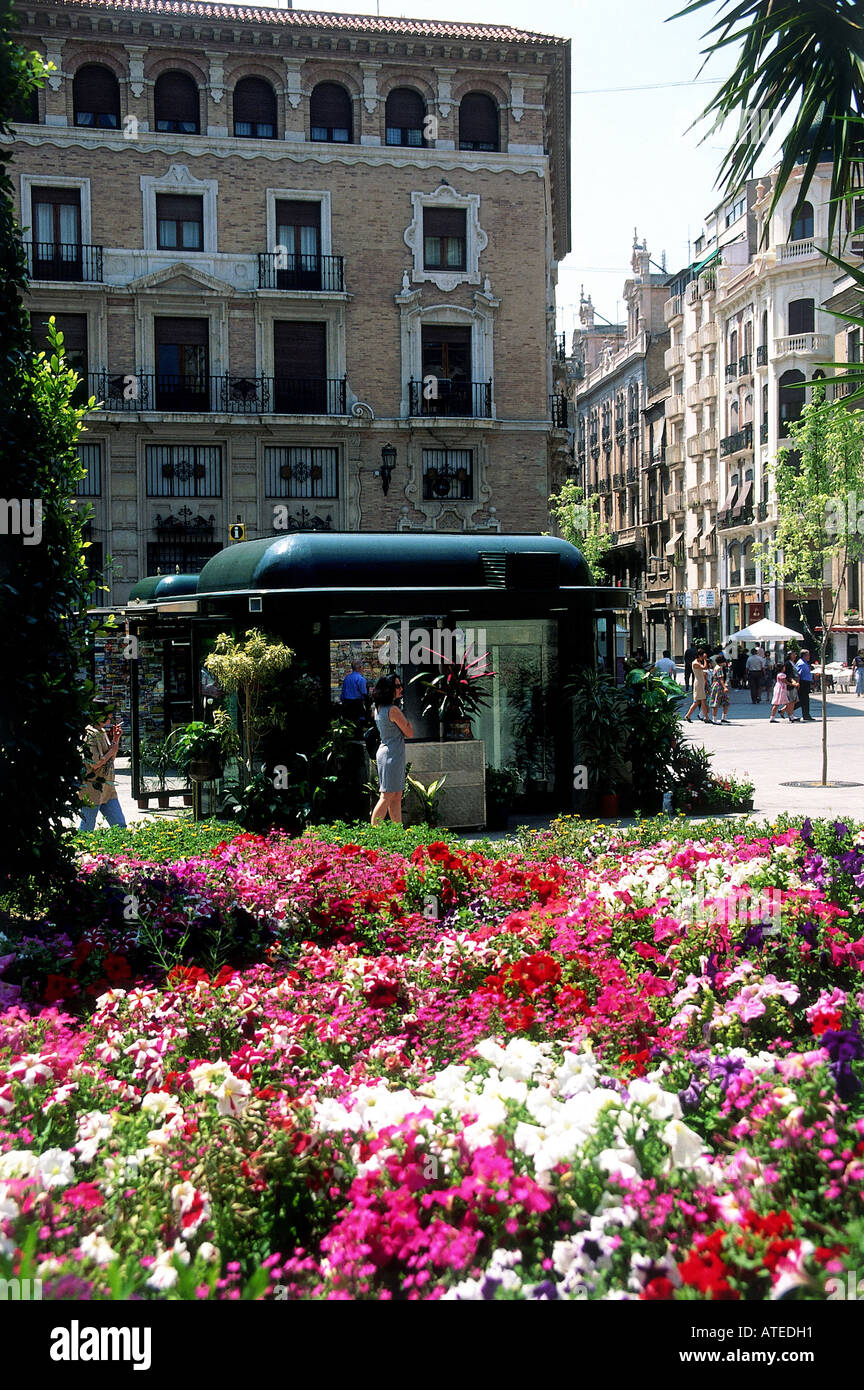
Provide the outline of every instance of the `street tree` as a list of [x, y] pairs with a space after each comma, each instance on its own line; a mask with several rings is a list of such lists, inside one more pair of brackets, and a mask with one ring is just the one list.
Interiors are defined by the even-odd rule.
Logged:
[[573, 480], [567, 480], [560, 490], [549, 498], [549, 510], [558, 527], [561, 538], [577, 547], [582, 554], [595, 578], [605, 568], [604, 561], [611, 547], [611, 538], [601, 523], [598, 497], [585, 498], [582, 491]]
[[779, 451], [777, 463], [772, 467], [778, 515], [776, 529], [759, 552], [770, 577], [778, 579], [802, 603], [808, 593], [818, 597], [822, 628], [818, 656], [821, 667], [822, 751], [821, 785], [828, 785], [828, 744], [826, 660], [837, 618], [839, 600], [849, 567], [864, 557], [864, 414], [855, 410], [833, 408], [824, 400], [824, 388], [815, 388], [813, 402], [804, 406], [801, 419], [789, 425], [789, 444]]

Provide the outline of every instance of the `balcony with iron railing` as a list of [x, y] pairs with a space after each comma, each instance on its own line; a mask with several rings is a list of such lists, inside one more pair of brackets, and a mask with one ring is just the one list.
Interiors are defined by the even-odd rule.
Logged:
[[728, 382], [736, 379], [738, 374], [738, 365], [737, 361], [732, 361], [727, 364], [725, 368], [725, 380]]
[[614, 472], [612, 478], [612, 483], [613, 489], [619, 489], [624, 487], [625, 483], [625, 475], [621, 472]]
[[768, 441], [769, 426], [767, 421], [764, 421], [760, 426], [760, 444], [766, 444]]
[[492, 383], [436, 378], [436, 392], [427, 398], [426, 379], [419, 381], [412, 379], [408, 382], [409, 417], [492, 418]]
[[637, 465], [633, 464], [628, 464], [626, 470], [626, 481], [628, 485], [638, 483], [639, 477], [639, 470]]
[[753, 442], [753, 428], [752, 423], [747, 423], [742, 428], [730, 435], [722, 438], [720, 442], [721, 454], [726, 457], [752, 448]]
[[75, 243], [43, 243], [28, 241], [25, 244], [28, 278], [38, 280], [85, 283], [103, 283], [103, 246]]
[[112, 373], [102, 371], [88, 374], [88, 391], [110, 412], [221, 413], [230, 414], [346, 415], [347, 411], [347, 378], [302, 378], [225, 375], [218, 376], [153, 373]]
[[328, 255], [262, 252], [258, 254], [258, 289], [341, 293], [345, 290], [344, 277], [344, 257]]
[[567, 396], [562, 393], [557, 393], [549, 396], [550, 417], [553, 428], [568, 429], [568, 403]]
[[686, 287], [685, 293], [685, 297], [687, 305], [691, 306], [697, 303], [700, 298], [700, 291], [698, 278], [690, 281]]
[[628, 409], [627, 420], [628, 426], [631, 427], [638, 424], [640, 420], [640, 411], [638, 407]]
[[566, 358], [566, 332], [562, 332], [555, 335], [554, 344], [554, 356], [557, 361], [564, 361]]
[[604, 446], [609, 445], [611, 441], [611, 425], [607, 424], [603, 424], [601, 431], [601, 435]]
[[755, 358], [757, 368], [761, 366], [768, 366], [768, 348], [765, 344], [757, 346]]
[[664, 499], [666, 508], [669, 514], [673, 515], [684, 512], [685, 508], [685, 494], [683, 490], [676, 490], [668, 493]]
[[725, 514], [718, 514], [716, 525], [718, 529], [724, 531], [738, 527], [752, 525], [754, 518], [754, 510], [752, 505], [747, 505], [736, 513], [733, 509]]
[[739, 378], [748, 377], [752, 375], [752, 354], [746, 354], [739, 357], [738, 364], [738, 374]]

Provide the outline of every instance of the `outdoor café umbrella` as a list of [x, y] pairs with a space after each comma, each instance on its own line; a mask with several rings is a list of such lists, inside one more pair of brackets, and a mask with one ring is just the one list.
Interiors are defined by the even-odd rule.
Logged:
[[798, 639], [804, 635], [800, 632], [790, 629], [768, 619], [762, 619], [729, 636], [727, 640], [727, 644], [734, 641], [777, 642], [787, 639]]

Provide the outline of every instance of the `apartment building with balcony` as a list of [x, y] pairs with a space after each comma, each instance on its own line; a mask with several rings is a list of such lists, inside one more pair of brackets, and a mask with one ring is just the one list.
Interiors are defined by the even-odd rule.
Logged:
[[792, 596], [768, 576], [758, 559], [759, 549], [772, 534], [777, 519], [772, 467], [788, 438], [788, 425], [797, 420], [813, 392], [805, 384], [827, 377], [834, 354], [834, 321], [822, 306], [832, 289], [837, 271], [826, 259], [830, 165], [820, 164], [801, 211], [795, 213], [801, 174], [794, 175], [769, 219], [774, 172], [756, 183], [754, 210], [757, 221], [756, 246], [745, 256], [744, 243], [726, 247], [718, 272], [717, 307], [720, 452], [718, 474], [720, 501], [717, 513], [718, 566], [723, 636], [765, 616], [794, 628], [801, 628], [801, 602], [811, 627], [818, 622], [819, 594]]
[[[665, 272], [653, 270], [646, 242], [635, 239], [632, 252], [632, 277], [626, 281], [622, 295], [628, 312], [624, 336], [613, 335], [599, 352], [595, 351], [597, 335], [591, 303], [585, 300], [580, 313], [585, 341], [578, 354], [585, 365], [584, 376], [575, 389], [575, 476], [587, 496], [600, 496], [600, 520], [613, 539], [606, 565], [613, 585], [639, 590], [644, 587], [647, 551], [642, 499], [647, 493], [644, 435], [644, 413], [648, 399], [665, 386], [664, 356], [669, 337], [662, 311], [667, 292]], [[632, 610], [630, 638], [634, 646], [646, 644], [642, 610], [638, 606]]]
[[38, 8], [21, 6], [22, 41], [54, 64], [49, 79], [14, 127], [12, 169], [30, 266], [28, 306], [37, 342], [50, 314], [64, 333], [69, 359], [102, 407], [89, 415], [81, 450], [96, 567], [111, 555], [110, 598], [120, 603], [145, 573], [196, 571], [228, 542], [229, 526], [242, 521], [247, 539], [297, 530], [539, 532], [548, 524], [547, 498], [567, 463], [566, 401], [553, 376], [556, 265], [569, 249], [569, 43], [502, 26], [337, 15], [168, 0], [48, 0]]
[[[845, 576], [841, 578], [838, 565], [833, 576], [835, 588], [839, 586], [838, 623], [839, 631], [835, 640], [835, 658], [847, 661], [864, 645], [864, 561], [849, 563]], [[864, 361], [864, 331], [860, 326], [838, 317], [832, 318], [834, 347], [833, 356], [839, 376], [861, 374]], [[846, 274], [835, 278], [831, 293], [822, 306], [830, 315], [845, 315], [860, 319], [864, 316], [864, 292], [853, 276]], [[845, 260], [859, 267], [864, 259], [864, 197], [855, 197], [849, 210], [849, 234], [843, 246], [842, 254]], [[860, 525], [863, 498], [858, 498], [856, 509], [856, 525]], [[850, 383], [843, 387], [838, 384], [835, 390], [848, 396], [854, 388]], [[847, 523], [850, 518], [847, 499]], [[854, 408], [861, 409], [860, 402]]]
[[731, 254], [749, 257], [756, 242], [755, 182], [707, 214], [704, 232], [695, 245], [696, 260], [668, 280], [664, 316], [670, 330], [670, 344], [665, 360], [670, 388], [666, 402], [668, 490], [665, 507], [671, 525], [667, 549], [672, 563], [672, 645], [679, 658], [697, 636], [714, 643], [719, 640], [720, 608], [716, 521], [719, 495], [718, 472], [719, 459], [720, 331], [716, 316], [718, 266], [732, 245], [739, 249]]

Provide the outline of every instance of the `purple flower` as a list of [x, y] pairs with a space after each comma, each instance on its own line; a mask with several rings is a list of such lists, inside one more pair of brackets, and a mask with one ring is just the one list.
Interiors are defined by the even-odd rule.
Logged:
[[691, 1075], [688, 1087], [678, 1092], [678, 1098], [684, 1110], [695, 1110], [698, 1106], [703, 1092], [707, 1083], [697, 1081], [695, 1075]]
[[764, 938], [764, 929], [762, 923], [753, 923], [748, 926], [741, 943], [742, 948], [757, 948], [761, 946]]
[[802, 823], [800, 831], [802, 840], [808, 845], [812, 843], [812, 824], [810, 818], [806, 817]]
[[828, 1052], [831, 1059], [830, 1069], [834, 1077], [839, 1098], [845, 1100], [862, 1090], [862, 1083], [852, 1069], [852, 1062], [864, 1058], [864, 1043], [856, 1026], [845, 1030], [827, 1030], [821, 1035], [820, 1043]]
[[840, 838], [843, 839], [847, 837], [849, 833], [849, 829], [845, 822], [838, 821], [833, 824], [834, 833]]
[[816, 945], [818, 940], [818, 927], [816, 923], [812, 921], [807, 921], [798, 925], [797, 932], [803, 939], [811, 945]]
[[712, 1081], [720, 1079], [724, 1084], [724, 1089], [728, 1086], [730, 1081], [744, 1068], [744, 1060], [739, 1057], [725, 1057], [723, 1058], [712, 1058], [709, 1063], [709, 1079]]

